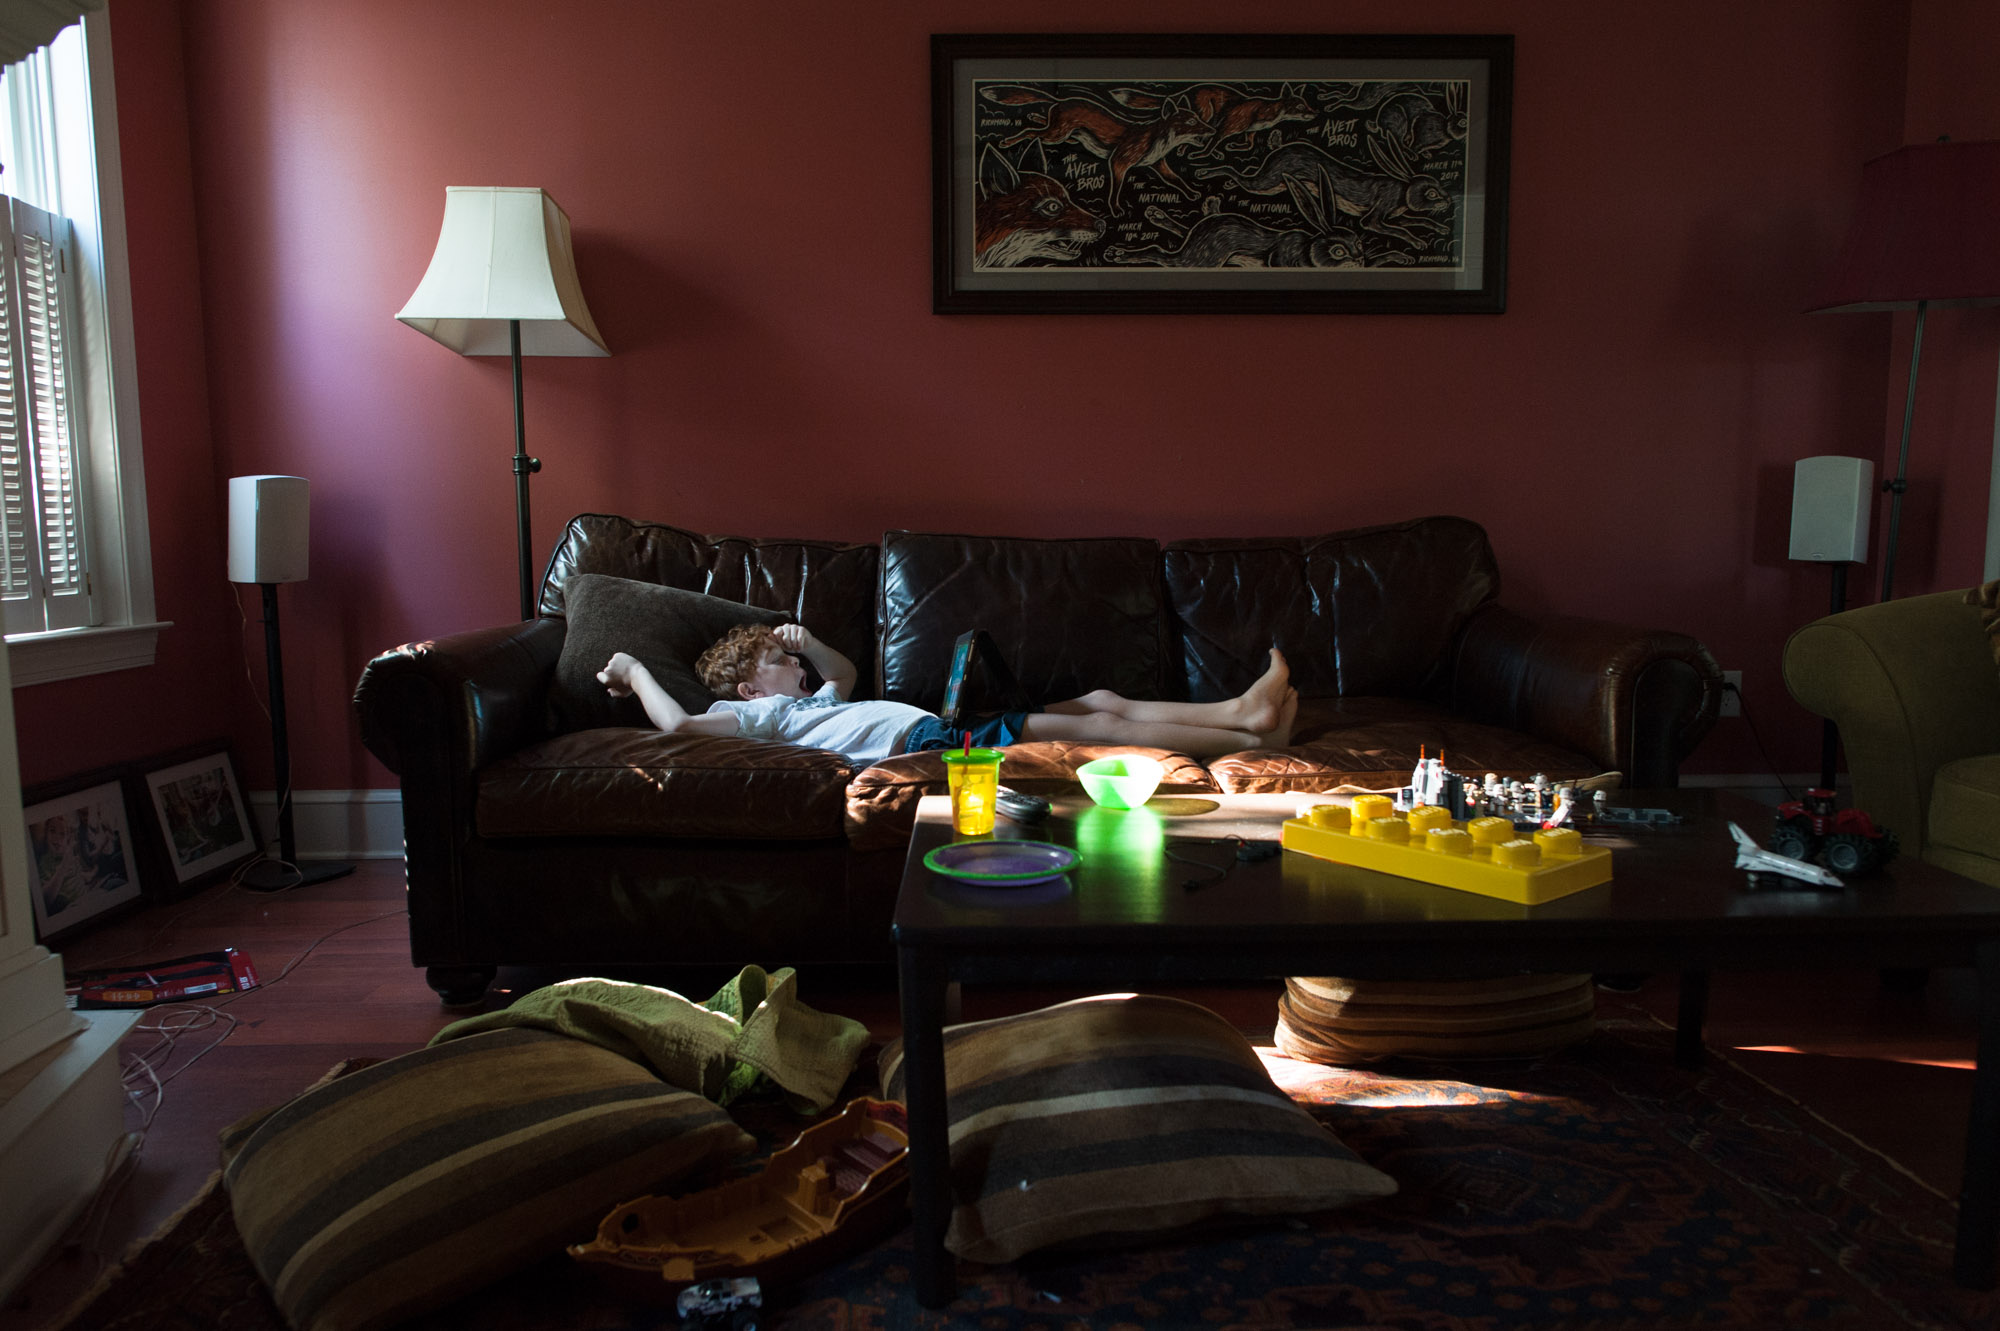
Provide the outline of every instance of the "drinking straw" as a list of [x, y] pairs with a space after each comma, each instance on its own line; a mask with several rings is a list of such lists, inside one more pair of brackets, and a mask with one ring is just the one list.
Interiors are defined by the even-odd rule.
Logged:
[[971, 735], [969, 729], [964, 731], [964, 753], [968, 759], [971, 746]]

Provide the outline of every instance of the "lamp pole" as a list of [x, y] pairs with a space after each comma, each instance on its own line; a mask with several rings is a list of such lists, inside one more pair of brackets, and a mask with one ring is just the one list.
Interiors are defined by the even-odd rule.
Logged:
[[1885, 549], [1880, 600], [1886, 602], [1892, 598], [1902, 499], [1907, 487], [1905, 474], [1916, 399], [1916, 391], [1928, 300], [1921, 299], [1916, 302], [1916, 318], [1897, 469], [1894, 478], [1883, 482], [1882, 489], [1891, 494], [1890, 520]]
[[540, 459], [527, 456], [525, 445], [524, 405], [520, 319], [509, 319], [509, 328], [512, 365], [516, 445], [513, 468], [516, 480], [518, 565], [520, 616], [523, 621], [534, 618], [531, 581], [531, 545], [529, 477], [541, 469]]

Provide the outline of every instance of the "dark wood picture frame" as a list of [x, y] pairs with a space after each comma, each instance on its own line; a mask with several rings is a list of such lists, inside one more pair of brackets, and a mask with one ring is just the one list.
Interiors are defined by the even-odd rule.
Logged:
[[1513, 38], [1507, 35], [1118, 35], [945, 34], [932, 36], [934, 313], [1499, 313], [1504, 311]]
[[39, 784], [23, 790], [27, 867], [36, 936], [44, 943], [54, 942], [138, 908], [148, 893], [150, 876], [145, 863], [139, 793], [130, 768], [114, 765]]
[[258, 823], [243, 794], [229, 743], [216, 739], [170, 752], [137, 764], [140, 800], [145, 807], [149, 849], [159, 866], [163, 895], [183, 896], [222, 877], [262, 854]]

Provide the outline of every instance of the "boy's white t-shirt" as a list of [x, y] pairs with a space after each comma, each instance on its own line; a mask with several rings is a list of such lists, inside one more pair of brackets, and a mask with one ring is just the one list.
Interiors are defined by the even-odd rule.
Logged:
[[810, 697], [768, 696], [751, 700], [717, 700], [708, 711], [729, 710], [736, 714], [740, 737], [769, 739], [825, 749], [843, 754], [864, 767], [901, 752], [904, 739], [914, 725], [932, 714], [914, 706], [889, 700], [843, 701], [830, 682]]

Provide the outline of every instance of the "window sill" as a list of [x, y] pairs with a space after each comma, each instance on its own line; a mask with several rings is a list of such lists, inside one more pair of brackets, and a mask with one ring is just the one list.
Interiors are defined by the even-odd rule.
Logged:
[[15, 688], [102, 673], [154, 665], [158, 635], [172, 623], [154, 622], [139, 625], [105, 626], [8, 636], [6, 640], [12, 682]]

